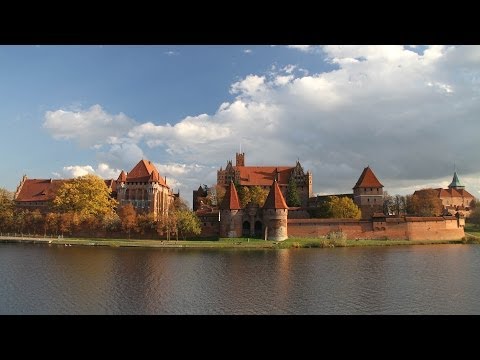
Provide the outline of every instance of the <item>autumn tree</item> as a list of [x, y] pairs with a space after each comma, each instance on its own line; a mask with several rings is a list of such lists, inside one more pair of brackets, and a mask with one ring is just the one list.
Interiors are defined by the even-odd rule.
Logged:
[[287, 194], [286, 201], [288, 206], [291, 207], [296, 207], [301, 206], [301, 200], [299, 195], [297, 186], [295, 178], [291, 176], [288, 183], [287, 188]]
[[13, 210], [13, 194], [4, 188], [0, 188], [0, 232], [8, 231], [12, 227], [14, 215]]
[[156, 229], [156, 221], [155, 221], [153, 213], [144, 213], [142, 214], [138, 214], [137, 217], [137, 226], [139, 231], [143, 234], [147, 233], [151, 233], [151, 231]]
[[268, 189], [265, 189], [260, 186], [254, 186], [250, 188], [250, 196], [251, 202], [260, 206], [262, 208], [268, 195], [269, 191]]
[[426, 216], [424, 217], [433, 216], [440, 216], [443, 211], [443, 207], [442, 202], [438, 195], [437, 191], [433, 189], [423, 189], [414, 193], [411, 199], [411, 209], [413, 213], [418, 216]]
[[331, 218], [340, 218], [361, 219], [361, 211], [358, 206], [354, 203], [352, 199], [348, 197], [343, 196], [345, 197], [330, 196], [327, 205], [329, 212]]
[[124, 231], [128, 232], [128, 236], [130, 240], [131, 230], [135, 230], [137, 226], [137, 216], [136, 211], [132, 204], [130, 203], [129, 203], [119, 208], [118, 214], [121, 222], [121, 227]]
[[90, 215], [96, 217], [103, 217], [105, 214], [113, 212], [117, 202], [110, 196], [111, 190], [102, 179], [95, 175], [89, 174], [66, 182], [58, 189], [57, 194], [53, 202], [54, 206], [57, 211], [64, 212], [72, 211], [81, 215], [81, 217], [87, 217]]
[[474, 202], [474, 204], [471, 204], [472, 209], [473, 209], [470, 214], [466, 221], [469, 223], [476, 225], [478, 227], [480, 224], [480, 202], [476, 201], [478, 202]]
[[54, 234], [56, 235], [58, 231], [59, 223], [59, 214], [53, 213], [54, 212], [50, 212], [46, 214], [44, 224], [44, 232], [45, 236], [48, 233]]
[[216, 201], [216, 205], [219, 206], [223, 200], [224, 196], [225, 196], [226, 190], [223, 186], [219, 185], [215, 185]]
[[246, 186], [235, 186], [237, 187], [237, 191], [242, 208], [243, 207], [244, 207], [250, 203], [252, 199], [251, 196], [250, 188]]

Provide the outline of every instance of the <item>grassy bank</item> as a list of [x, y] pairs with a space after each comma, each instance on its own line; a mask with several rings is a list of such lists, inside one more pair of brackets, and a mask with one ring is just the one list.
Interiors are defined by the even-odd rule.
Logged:
[[[1, 237], [0, 242], [42, 243], [47, 244], [65, 246], [74, 245], [97, 246], [122, 247], [143, 247], [166, 248], [217, 248], [272, 249], [303, 248], [359, 247], [360, 246], [379, 246], [412, 245], [443, 244], [462, 243], [462, 241], [419, 241], [397, 240], [355, 240], [335, 239], [313, 238], [292, 238], [281, 242], [247, 238], [221, 238], [217, 240], [181, 240], [177, 241], [121, 239], [108, 239], [56, 238], [52, 239], [36, 238], [11, 238]], [[480, 228], [479, 230], [479, 240], [480, 238]]]
[[480, 244], [480, 226], [467, 223], [465, 227], [465, 241], [466, 243], [475, 244]]

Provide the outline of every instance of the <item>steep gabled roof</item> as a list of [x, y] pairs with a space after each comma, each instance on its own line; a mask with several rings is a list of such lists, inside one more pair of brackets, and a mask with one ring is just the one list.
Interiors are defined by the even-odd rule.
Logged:
[[221, 204], [220, 208], [224, 210], [237, 210], [241, 209], [239, 198], [234, 184], [232, 180], [229, 185], [229, 187], [226, 192], [223, 200]]
[[265, 186], [270, 186], [275, 179], [281, 184], [287, 185], [294, 167], [289, 167], [281, 166], [277, 167], [273, 166], [236, 166], [235, 169], [240, 172], [240, 185]]
[[56, 180], [50, 179], [26, 179], [20, 191], [14, 200], [18, 202], [45, 201], [52, 201], [55, 197], [59, 187], [69, 180], [60, 179]]
[[[126, 176], [126, 182], [157, 182], [163, 186], [167, 187], [165, 179], [161, 177], [158, 171], [155, 166], [151, 161], [142, 159]], [[119, 177], [120, 179], [121, 173]]]
[[360, 188], [366, 188], [383, 187], [383, 186], [379, 181], [368, 165], [363, 171], [353, 189]]
[[288, 207], [286, 203], [277, 181], [274, 181], [272, 185], [269, 193], [263, 207], [265, 209], [288, 209]]

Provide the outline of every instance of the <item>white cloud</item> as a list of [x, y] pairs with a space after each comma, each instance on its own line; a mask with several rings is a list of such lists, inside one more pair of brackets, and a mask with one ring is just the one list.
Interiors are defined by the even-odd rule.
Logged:
[[[247, 165], [293, 165], [298, 157], [305, 168], [313, 171], [315, 193], [350, 192], [364, 167], [370, 165], [390, 194], [412, 192], [415, 188], [427, 186], [440, 187], [451, 181], [453, 163], [463, 170], [458, 175], [473, 195], [480, 190], [477, 155], [480, 151], [480, 144], [472, 135], [480, 131], [477, 118], [480, 111], [480, 46], [430, 47], [417, 49], [401, 46], [325, 46], [315, 53], [319, 60], [337, 64], [335, 70], [317, 73], [291, 65], [273, 67], [266, 73], [249, 74], [231, 85], [230, 92], [234, 99], [219, 104], [216, 113], [188, 116], [174, 124], [159, 125], [150, 122], [131, 125], [132, 119], [122, 131], [104, 132], [99, 160], [113, 167], [131, 169], [143, 155], [142, 147], [146, 145], [153, 150], [161, 175], [172, 179], [190, 202], [191, 191], [202, 184], [215, 184], [217, 168], [236, 156], [240, 142], [245, 153]], [[59, 125], [52, 134], [58, 138], [65, 136], [78, 140], [78, 134], [66, 131]]]
[[173, 56], [178, 55], [179, 53], [175, 51], [167, 51], [163, 53], [166, 55], [171, 56]]
[[47, 111], [45, 114], [45, 120], [42, 126], [48, 130], [55, 139], [62, 140], [74, 140], [82, 146], [94, 146], [103, 143], [105, 138], [112, 136], [120, 136], [124, 134], [137, 123], [122, 113], [115, 115], [109, 114], [103, 110], [101, 106], [97, 104], [86, 110], [72, 111], [65, 110]]
[[69, 166], [63, 167], [63, 172], [66, 176], [67, 178], [83, 176], [89, 174], [94, 174], [95, 172], [92, 166], [88, 165], [83, 166], [79, 165], [72, 165], [74, 166]]
[[313, 51], [314, 47], [311, 45], [289, 45], [286, 47], [298, 50], [305, 52], [309, 52]]
[[244, 49], [243, 52], [247, 54], [253, 53], [252, 52], [252, 50], [250, 49]]
[[[107, 164], [103, 163], [99, 163], [96, 170], [90, 165], [75, 165], [67, 166], [63, 167], [62, 173], [64, 178], [69, 178], [83, 176], [89, 174], [94, 174], [104, 179], [117, 179], [121, 171], [117, 169], [113, 169]], [[57, 177], [61, 177], [59, 173], [55, 173]]]

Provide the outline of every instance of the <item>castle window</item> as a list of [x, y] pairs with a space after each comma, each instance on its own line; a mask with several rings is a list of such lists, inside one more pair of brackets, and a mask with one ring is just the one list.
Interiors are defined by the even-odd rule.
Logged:
[[370, 198], [369, 199], [368, 197], [367, 202], [370, 202]]

